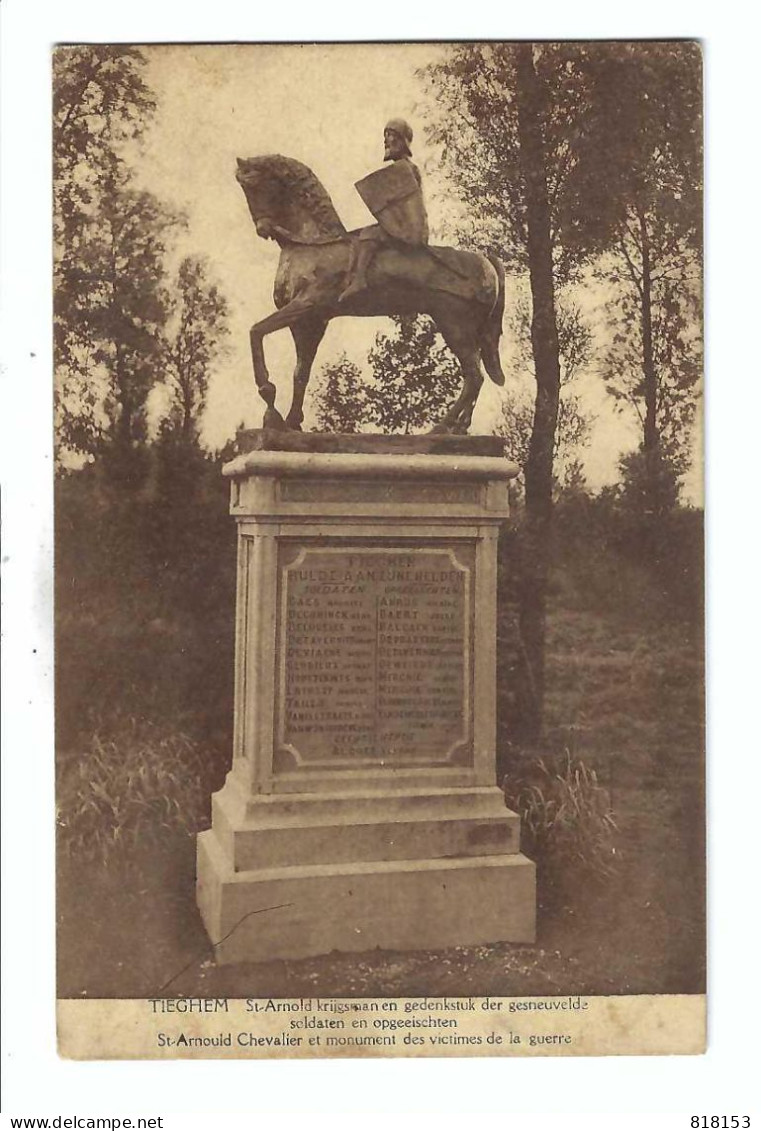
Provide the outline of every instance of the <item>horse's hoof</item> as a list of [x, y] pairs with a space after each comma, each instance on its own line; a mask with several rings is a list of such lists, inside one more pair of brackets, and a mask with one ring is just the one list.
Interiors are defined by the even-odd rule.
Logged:
[[290, 418], [291, 417], [286, 417], [285, 422], [285, 427], [289, 430], [296, 432], [303, 432], [301, 422], [295, 421]]
[[448, 435], [453, 433], [454, 429], [453, 427], [443, 422], [440, 422], [431, 428], [427, 434], [430, 435]]
[[273, 407], [268, 407], [264, 415], [263, 424], [263, 428], [272, 430], [283, 431], [288, 430], [286, 423], [279, 411]]

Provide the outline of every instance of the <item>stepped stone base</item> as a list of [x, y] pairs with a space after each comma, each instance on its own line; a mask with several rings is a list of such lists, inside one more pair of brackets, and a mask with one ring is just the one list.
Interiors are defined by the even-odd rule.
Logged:
[[337, 951], [436, 949], [504, 941], [532, 942], [535, 934], [535, 865], [518, 853], [468, 857], [319, 864], [234, 871], [212, 829], [200, 835], [198, 843], [197, 900], [218, 964], [300, 958]]
[[221, 848], [236, 872], [275, 867], [401, 859], [445, 858], [518, 852], [520, 837], [519, 816], [506, 809], [502, 793], [495, 787], [425, 790], [408, 793], [381, 789], [370, 795], [273, 795], [246, 800], [231, 776], [225, 788], [212, 798], [213, 827]]

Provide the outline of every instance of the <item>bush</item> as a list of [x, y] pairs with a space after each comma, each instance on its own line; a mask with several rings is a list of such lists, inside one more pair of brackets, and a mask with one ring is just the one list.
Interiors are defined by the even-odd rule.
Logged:
[[63, 852], [80, 863], [86, 861], [107, 864], [124, 857], [136, 848], [195, 833], [207, 824], [210, 790], [208, 762], [194, 743], [182, 733], [164, 733], [147, 723], [128, 718], [107, 731], [96, 732], [80, 754], [69, 753], [59, 758], [57, 787], [59, 844]]
[[235, 588], [235, 525], [228, 516], [227, 485], [211, 461], [194, 462], [192, 479], [177, 472], [162, 486], [163, 464], [138, 488], [116, 487], [98, 466], [87, 468], [56, 483], [56, 721], [58, 750], [80, 749], [101, 726], [106, 712], [143, 719], [169, 732], [174, 729], [229, 755], [232, 714]]
[[660, 624], [663, 620], [701, 623], [703, 612], [703, 514], [698, 508], [678, 507], [657, 516], [643, 516], [626, 507], [614, 490], [607, 489], [595, 497], [562, 498], [555, 509], [552, 596], [565, 608], [592, 609], [641, 623]]
[[553, 756], [528, 755], [518, 760], [517, 767], [504, 781], [506, 803], [521, 816], [526, 851], [551, 878], [562, 881], [573, 873], [602, 878], [614, 872], [617, 829], [607, 790], [599, 783], [596, 772], [566, 749], [562, 754]]

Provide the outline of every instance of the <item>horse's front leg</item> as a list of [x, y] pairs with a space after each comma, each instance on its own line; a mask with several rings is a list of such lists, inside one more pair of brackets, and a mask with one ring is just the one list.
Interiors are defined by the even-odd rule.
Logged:
[[275, 331], [292, 325], [309, 314], [313, 307], [307, 299], [296, 298], [282, 308], [252, 326], [250, 332], [250, 341], [254, 374], [258, 392], [267, 405], [263, 423], [264, 428], [285, 429], [287, 424], [274, 405], [276, 394], [276, 388], [270, 381], [263, 350], [263, 340], [266, 335]]
[[293, 395], [291, 407], [285, 421], [287, 427], [299, 431], [303, 420], [303, 402], [316, 352], [324, 335], [327, 323], [322, 319], [306, 316], [291, 327], [297, 358], [293, 381]]

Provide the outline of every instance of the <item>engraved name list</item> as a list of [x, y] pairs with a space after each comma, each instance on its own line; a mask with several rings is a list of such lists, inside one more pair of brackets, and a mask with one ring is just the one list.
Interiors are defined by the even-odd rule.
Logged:
[[332, 548], [302, 548], [294, 560], [284, 566], [280, 624], [280, 655], [279, 741], [303, 763], [443, 763], [469, 740], [470, 654], [468, 606], [472, 571], [467, 547], [461, 556], [450, 548], [417, 548], [405, 551], [376, 548], [356, 550]]

